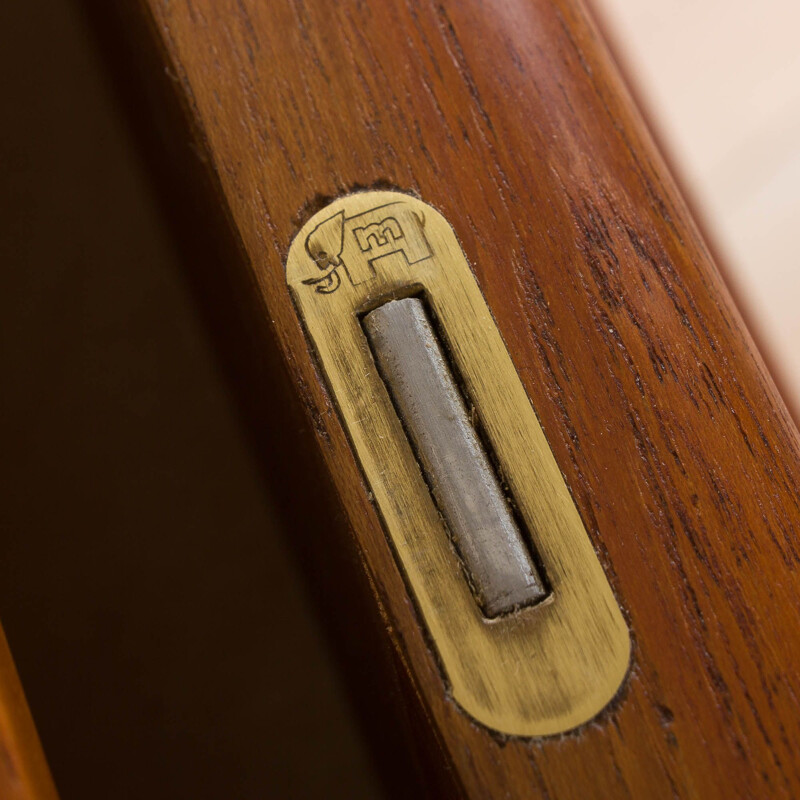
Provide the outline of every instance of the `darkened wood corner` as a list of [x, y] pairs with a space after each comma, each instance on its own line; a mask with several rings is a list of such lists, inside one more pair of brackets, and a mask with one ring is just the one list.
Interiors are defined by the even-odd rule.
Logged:
[[19, 679], [4, 633], [0, 628], [0, 796], [5, 800], [55, 800], [57, 795]]
[[[314, 540], [360, 564], [373, 591], [362, 614], [381, 621], [395, 652], [412, 724], [422, 736], [421, 758], [445, 785], [474, 797], [788, 797], [800, 793], [800, 706], [800, 584], [797, 537], [800, 520], [799, 436], [602, 42], [580, 4], [566, 0], [515, 0], [509, 3], [451, 2], [164, 2], [144, 0], [139, 9], [164, 58], [163, 67], [186, 111], [187, 129], [172, 128], [172, 143], [208, 172], [217, 191], [217, 220], [228, 223], [239, 251], [203, 278], [206, 284], [249, 286], [247, 304], [261, 316], [252, 359], [261, 347], [277, 386], [288, 372], [295, 410], [305, 425], [303, 457], [287, 506], [317, 504]], [[284, 272], [290, 243], [311, 216], [336, 197], [364, 188], [409, 192], [440, 211], [456, 234], [512, 359], [631, 633], [631, 671], [618, 695], [594, 721], [558, 738], [503, 737], [476, 723], [454, 702], [288, 289]], [[353, 629], [356, 609], [334, 600], [337, 630]], [[330, 592], [350, 591], [349, 578], [329, 569]], [[265, 401], [272, 391], [267, 378], [260, 386]]]

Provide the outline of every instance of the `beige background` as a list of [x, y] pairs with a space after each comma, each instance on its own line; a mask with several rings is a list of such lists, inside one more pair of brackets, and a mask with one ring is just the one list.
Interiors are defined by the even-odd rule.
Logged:
[[788, 400], [797, 408], [800, 403], [800, 264], [796, 242], [800, 216], [800, 4], [795, 0], [595, 0], [596, 8], [646, 102], [647, 109], [705, 217], [738, 292], [739, 301], [780, 377]]

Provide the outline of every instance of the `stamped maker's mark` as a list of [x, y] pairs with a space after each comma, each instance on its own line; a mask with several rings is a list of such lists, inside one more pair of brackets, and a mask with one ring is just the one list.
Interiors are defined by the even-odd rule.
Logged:
[[331, 294], [341, 286], [341, 270], [345, 273], [352, 285], [357, 285], [369, 281], [376, 276], [375, 262], [384, 257], [401, 252], [410, 265], [431, 257], [432, 252], [424, 232], [425, 221], [422, 215], [401, 202], [376, 207], [351, 217], [346, 217], [344, 210], [318, 224], [306, 238], [305, 249], [321, 273], [303, 280], [302, 284], [313, 285], [318, 293]]

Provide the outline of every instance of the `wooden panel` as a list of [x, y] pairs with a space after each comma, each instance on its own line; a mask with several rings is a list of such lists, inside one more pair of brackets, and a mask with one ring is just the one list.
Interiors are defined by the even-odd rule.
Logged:
[[[792, 795], [800, 791], [798, 637], [798, 435], [668, 175], [591, 24], [578, 4], [564, 0], [423, 3], [146, 1], [177, 88], [187, 102], [202, 154], [221, 190], [220, 199], [242, 245], [245, 263], [339, 496], [386, 622], [419, 703], [418, 714], [433, 729], [443, 774], [450, 767], [469, 796], [631, 797]], [[326, 392], [284, 285], [284, 262], [289, 244], [303, 222], [333, 196], [361, 187], [393, 187], [413, 192], [442, 211], [460, 238], [629, 624], [634, 641], [632, 674], [616, 702], [593, 723], [560, 739], [500, 740], [473, 723], [451, 702], [330, 398]], [[319, 534], [343, 545], [353, 540], [334, 522]], [[306, 486], [296, 486], [296, 503], [307, 503]], [[222, 283], [232, 264], [219, 264]]]

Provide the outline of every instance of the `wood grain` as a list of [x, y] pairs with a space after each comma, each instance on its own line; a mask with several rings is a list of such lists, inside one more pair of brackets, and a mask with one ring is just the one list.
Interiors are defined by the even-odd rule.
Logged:
[[[220, 191], [220, 205], [242, 243], [243, 265], [219, 264], [219, 282], [234, 265], [255, 288], [272, 336], [282, 355], [355, 537], [334, 523], [318, 534], [357, 548], [418, 707], [411, 713], [428, 726], [438, 747], [426, 755], [469, 796], [616, 797], [790, 797], [800, 793], [799, 720], [800, 661], [798, 552], [800, 439], [660, 158], [585, 10], [569, 0], [362, 3], [297, 0], [273, 3], [145, 0], [143, 8], [163, 46], [168, 72], [189, 110], [198, 148]], [[609, 710], [576, 733], [556, 739], [502, 741], [468, 720], [448, 698], [438, 668], [286, 291], [283, 271], [288, 245], [304, 221], [328, 199], [359, 187], [394, 187], [415, 193], [445, 213], [461, 240], [634, 636], [633, 668], [626, 687]], [[309, 487], [300, 485], [295, 500], [302, 504]]]

